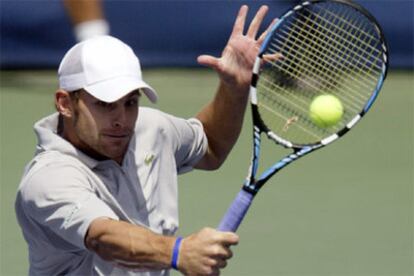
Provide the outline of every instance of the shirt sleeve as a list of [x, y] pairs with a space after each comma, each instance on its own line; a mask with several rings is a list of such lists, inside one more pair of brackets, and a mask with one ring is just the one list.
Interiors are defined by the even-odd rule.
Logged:
[[[84, 239], [90, 224], [95, 219], [101, 217], [106, 217], [118, 220], [118, 218], [114, 211], [97, 196], [93, 188], [87, 177], [77, 168], [73, 165], [61, 164], [57, 163], [41, 168], [28, 178], [24, 180], [24, 184], [21, 190], [22, 204], [25, 214], [42, 227], [44, 227], [53, 232], [66, 241], [80, 248], [85, 248]], [[54, 241], [56, 247], [59, 247], [59, 241]]]
[[173, 143], [177, 145], [175, 152], [175, 157], [177, 166], [177, 170], [179, 174], [185, 173], [192, 170], [193, 168], [198, 162], [205, 154], [207, 150], [208, 146], [208, 142], [202, 124], [198, 119], [194, 118], [188, 119], [188, 120], [171, 117], [170, 120], [174, 128], [176, 134], [175, 136], [177, 140]]

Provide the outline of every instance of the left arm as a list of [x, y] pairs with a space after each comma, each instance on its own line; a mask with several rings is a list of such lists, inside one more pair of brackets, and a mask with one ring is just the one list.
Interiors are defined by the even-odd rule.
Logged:
[[248, 7], [244, 5], [240, 9], [234, 25], [232, 33], [228, 42], [220, 58], [204, 55], [198, 56], [198, 62], [203, 65], [210, 67], [218, 73], [220, 80], [220, 84], [213, 100], [202, 109], [196, 116], [202, 123], [209, 143], [207, 152], [205, 155], [195, 167], [199, 169], [211, 170], [220, 167], [236, 142], [241, 131], [244, 116], [248, 99], [252, 68], [260, 47], [269, 29], [265, 32], [256, 40], [256, 36], [263, 19], [267, 12], [268, 6], [263, 6], [259, 9], [251, 23], [245, 35], [243, 33]]

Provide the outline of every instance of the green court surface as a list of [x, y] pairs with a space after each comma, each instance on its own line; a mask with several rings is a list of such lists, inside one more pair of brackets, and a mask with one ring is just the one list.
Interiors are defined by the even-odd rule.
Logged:
[[[246, 219], [239, 229], [240, 243], [234, 250], [234, 257], [221, 275], [259, 275], [319, 276], [336, 275], [369, 276], [374, 275], [393, 276], [414, 275], [413, 205], [414, 137], [414, 75], [412, 71], [392, 71], [388, 76], [380, 96], [373, 108], [355, 128], [341, 140], [296, 162], [271, 179], [257, 196]], [[43, 116], [54, 111], [53, 94], [57, 86], [54, 71], [2, 71], [0, 93], [1, 138], [0, 143], [1, 158], [0, 177], [1, 205], [0, 276], [26, 275], [28, 268], [27, 248], [16, 221], [13, 208], [15, 193], [25, 163], [32, 157], [36, 142], [32, 127], [33, 123]], [[206, 226], [216, 227], [226, 209], [239, 190], [246, 175], [251, 153], [251, 137], [250, 116], [247, 112], [243, 132], [230, 157], [219, 170], [212, 172], [193, 172], [180, 176], [180, 235], [187, 235]], [[159, 92], [160, 100], [156, 107], [176, 115], [186, 117], [192, 116], [212, 97], [218, 82], [214, 72], [200, 69], [153, 69], [144, 71], [144, 78]], [[263, 152], [267, 155], [264, 162], [268, 165], [281, 157], [285, 151], [271, 144], [264, 143]], [[150, 105], [145, 98], [142, 105]]]

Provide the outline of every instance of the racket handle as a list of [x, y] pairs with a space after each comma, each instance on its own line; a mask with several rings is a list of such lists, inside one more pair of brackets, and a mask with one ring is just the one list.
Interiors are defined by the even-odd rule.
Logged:
[[254, 195], [242, 189], [235, 198], [222, 219], [218, 227], [218, 231], [227, 231], [236, 232], [253, 200]]

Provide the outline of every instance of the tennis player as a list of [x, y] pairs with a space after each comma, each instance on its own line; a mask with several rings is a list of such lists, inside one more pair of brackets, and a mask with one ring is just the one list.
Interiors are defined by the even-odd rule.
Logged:
[[257, 32], [267, 11], [266, 5], [260, 8], [245, 34], [243, 32], [248, 7], [243, 5], [235, 21], [233, 31], [221, 57], [200, 56], [197, 61], [218, 71], [220, 82], [216, 96], [192, 119], [182, 119], [151, 108], [139, 107], [140, 96], [145, 95], [154, 103], [157, 99], [157, 94], [142, 78], [139, 60], [131, 48], [121, 41], [111, 36], [97, 36], [79, 43], [70, 49], [62, 59], [58, 72], [60, 87], [55, 94], [56, 113], [42, 119], [34, 125], [38, 141], [36, 155], [27, 166], [20, 184], [15, 205], [18, 220], [29, 248], [30, 275], [168, 275], [171, 267], [187, 275], [217, 275], [232, 256], [230, 246], [238, 244], [239, 239], [237, 234], [206, 228], [184, 238], [174, 236], [178, 226], [177, 191], [177, 174], [186, 172], [194, 168], [208, 170], [218, 169], [226, 158], [239, 135], [246, 106], [252, 66], [264, 35], [256, 39]]

